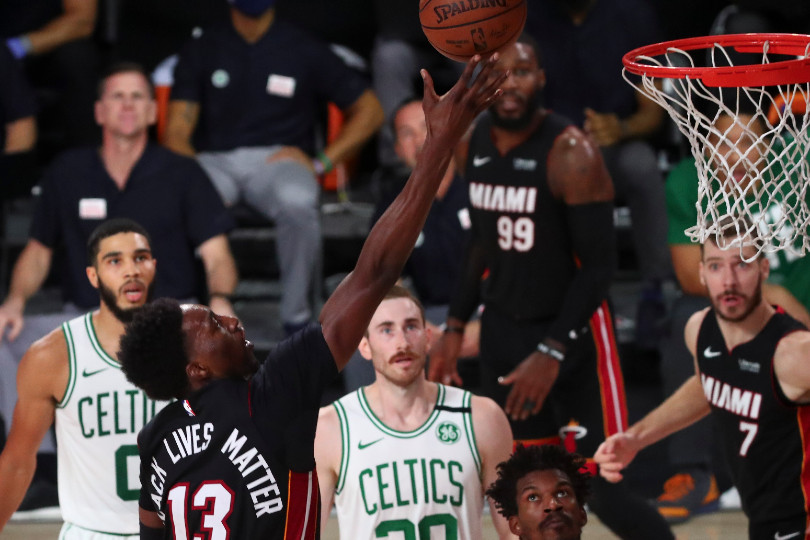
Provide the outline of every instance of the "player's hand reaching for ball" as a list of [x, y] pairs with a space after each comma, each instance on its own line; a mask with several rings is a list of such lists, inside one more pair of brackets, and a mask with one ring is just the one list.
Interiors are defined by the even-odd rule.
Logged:
[[[508, 72], [497, 72], [493, 70], [499, 54], [495, 53], [485, 60], [478, 55], [471, 58], [460, 78], [448, 92], [441, 96], [436, 95], [432, 78], [426, 70], [420, 70], [424, 83], [423, 109], [425, 113], [427, 128], [427, 139], [424, 146], [436, 145], [454, 148], [476, 117], [490, 106], [501, 93], [500, 87], [508, 76]], [[473, 81], [473, 73], [480, 63], [482, 67]]]

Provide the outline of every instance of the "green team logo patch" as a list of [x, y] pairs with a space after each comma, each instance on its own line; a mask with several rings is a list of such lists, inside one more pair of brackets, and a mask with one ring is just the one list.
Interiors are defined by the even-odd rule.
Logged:
[[447, 444], [454, 444], [460, 440], [460, 430], [453, 422], [444, 422], [439, 424], [436, 430], [437, 439], [441, 442]]

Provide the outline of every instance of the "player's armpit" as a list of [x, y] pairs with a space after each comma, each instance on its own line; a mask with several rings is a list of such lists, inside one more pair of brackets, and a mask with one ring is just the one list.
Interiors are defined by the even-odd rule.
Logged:
[[156, 512], [150, 511], [139, 506], [140, 530], [140, 540], [162, 540], [164, 533], [164, 525], [158, 516]]

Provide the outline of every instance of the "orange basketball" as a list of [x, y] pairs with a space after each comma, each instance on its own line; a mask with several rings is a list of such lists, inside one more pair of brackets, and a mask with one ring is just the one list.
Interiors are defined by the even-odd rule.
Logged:
[[427, 38], [434, 48], [444, 55], [455, 60], [465, 62], [476, 54], [486, 55], [514, 42], [521, 35], [527, 16], [527, 0], [420, 0], [419, 11], [420, 23]]

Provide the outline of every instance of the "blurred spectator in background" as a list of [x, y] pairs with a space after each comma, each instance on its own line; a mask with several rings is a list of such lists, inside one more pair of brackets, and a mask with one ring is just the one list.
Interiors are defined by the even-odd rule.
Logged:
[[664, 182], [655, 151], [648, 140], [663, 124], [664, 110], [635, 90], [622, 78], [622, 56], [634, 48], [663, 40], [657, 19], [651, 7], [642, 0], [538, 0], [532, 4], [526, 29], [538, 40], [548, 81], [544, 92], [545, 106], [570, 120], [590, 134], [601, 149], [619, 199], [629, 206], [633, 223], [633, 240], [643, 282], [636, 320], [636, 343], [643, 349], [654, 349], [665, 312], [661, 285], [672, 273], [666, 238]]
[[394, 136], [390, 123], [396, 108], [408, 99], [417, 98], [421, 83], [418, 75], [421, 68], [428, 69], [439, 87], [452, 85], [464, 68], [464, 64], [443, 56], [432, 47], [423, 33], [419, 19], [418, 3], [411, 0], [374, 0], [377, 32], [372, 51], [372, 76], [374, 89], [381, 102], [387, 122], [381, 130], [378, 139], [378, 160], [382, 166], [395, 167], [403, 165], [394, 149]]
[[[174, 75], [165, 144], [171, 149], [189, 156], [197, 155], [227, 206], [242, 201], [276, 223], [278, 231], [276, 247], [282, 283], [281, 318], [288, 335], [307, 324], [312, 318], [311, 292], [320, 258], [321, 240], [319, 204], [320, 188], [316, 177], [355, 154], [377, 130], [383, 121], [382, 110], [366, 79], [351, 69], [324, 44], [285, 21], [276, 20], [272, 0], [234, 0], [230, 12], [230, 21], [208, 30], [183, 48]], [[316, 124], [330, 100], [343, 111], [345, 118], [339, 135], [320, 152], [316, 146]]]
[[27, 77], [34, 89], [39, 107], [40, 154], [47, 162], [59, 151], [75, 145], [92, 143], [98, 141], [98, 130], [92, 120], [94, 85], [98, 77], [99, 51], [93, 36], [97, 18], [98, 0], [3, 0], [0, 4], [0, 36], [13, 56], [22, 62]]
[[[155, 297], [167, 296], [192, 301], [205, 294], [197, 253], [202, 262], [211, 308], [218, 313], [233, 316], [233, 309], [228, 299], [237, 283], [236, 267], [230, 251], [226, 233], [232, 225], [232, 219], [204, 172], [195, 161], [147, 142], [147, 129], [155, 120], [156, 107], [149, 79], [138, 65], [120, 64], [112, 67], [100, 84], [94, 117], [103, 130], [103, 146], [75, 149], [60, 155], [46, 172], [41, 183], [42, 194], [34, 214], [29, 240], [14, 266], [8, 295], [0, 308], [0, 330], [4, 335], [0, 350], [0, 411], [8, 426], [17, 397], [14, 373], [24, 353], [32, 343], [63, 322], [98, 305], [98, 294], [86, 278], [86, 244], [91, 231], [104, 219], [126, 217], [140, 222], [152, 237], [152, 255], [163, 262], [156, 278]], [[53, 265], [59, 271], [64, 306], [61, 312], [23, 317], [26, 303], [43, 285]], [[53, 440], [48, 436], [41, 447], [41, 452], [53, 452]]]
[[30, 189], [35, 168], [35, 156], [34, 152], [37, 135], [35, 114], [36, 106], [33, 94], [22, 73], [19, 66], [8, 51], [0, 47], [0, 78], [3, 82], [0, 86], [0, 142], [0, 198], [12, 198], [26, 194]]

